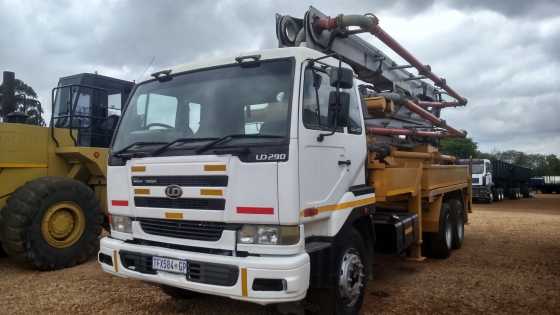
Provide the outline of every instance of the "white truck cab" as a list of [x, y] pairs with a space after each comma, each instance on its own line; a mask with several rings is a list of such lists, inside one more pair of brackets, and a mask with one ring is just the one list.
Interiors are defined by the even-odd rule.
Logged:
[[[101, 240], [99, 259], [103, 270], [112, 274], [194, 291], [265, 304], [300, 300], [304, 298], [310, 284], [311, 253], [323, 253], [330, 248], [329, 240], [340, 234], [350, 217], [369, 219], [375, 200], [373, 189], [365, 185], [366, 137], [357, 84], [339, 89], [348, 98], [347, 123], [333, 128], [331, 103], [336, 91], [329, 73], [339, 66], [349, 67], [312, 49], [299, 47], [264, 50], [249, 54], [181, 66], [156, 73], [152, 79], [139, 83], [131, 96], [115, 136], [108, 168], [108, 196], [111, 219], [111, 234]], [[349, 286], [365, 284], [364, 262], [358, 262], [348, 268]]]
[[492, 186], [492, 165], [490, 160], [486, 159], [481, 159], [477, 160], [473, 160], [472, 165], [472, 183], [473, 187], [476, 186]]

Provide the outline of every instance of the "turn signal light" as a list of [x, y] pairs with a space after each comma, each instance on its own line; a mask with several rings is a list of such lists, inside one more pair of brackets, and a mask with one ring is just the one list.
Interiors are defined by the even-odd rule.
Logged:
[[319, 214], [319, 210], [316, 208], [307, 208], [303, 210], [303, 217], [311, 217], [316, 215]]

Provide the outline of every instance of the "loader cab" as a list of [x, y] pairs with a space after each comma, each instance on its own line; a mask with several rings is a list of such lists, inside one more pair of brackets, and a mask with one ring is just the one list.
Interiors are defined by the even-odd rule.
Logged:
[[66, 77], [60, 79], [57, 87], [52, 90], [52, 98], [53, 109], [50, 127], [65, 128], [76, 131], [70, 133], [76, 146], [93, 147], [108, 147], [125, 102], [135, 83], [96, 74], [83, 73]]

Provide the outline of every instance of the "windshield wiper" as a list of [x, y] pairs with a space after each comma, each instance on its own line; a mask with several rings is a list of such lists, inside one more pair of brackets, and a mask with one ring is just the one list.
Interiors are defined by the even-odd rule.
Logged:
[[[124, 148], [113, 153], [112, 154], [113, 156], [122, 157], [127, 157], [128, 155], [125, 156], [124, 154], [132, 148], [136, 146], [152, 145], [161, 144], [165, 144], [165, 142], [135, 142], [125, 147]], [[131, 154], [137, 153], [141, 153], [139, 152], [131, 152]], [[142, 154], [145, 154], [145, 152], [142, 152]]]
[[207, 141], [216, 140], [219, 138], [213, 137], [211, 138], [179, 138], [167, 143], [155, 150], [151, 152], [150, 151], [150, 155], [155, 156], [167, 150], [167, 149], [175, 144], [179, 143], [183, 143], [199, 141]]
[[274, 135], [252, 134], [230, 134], [232, 135], [227, 135], [217, 139], [211, 142], [196, 149], [195, 151], [197, 154], [205, 151], [215, 146], [216, 145], [221, 143], [228, 142], [236, 138], [286, 138], [283, 136]]

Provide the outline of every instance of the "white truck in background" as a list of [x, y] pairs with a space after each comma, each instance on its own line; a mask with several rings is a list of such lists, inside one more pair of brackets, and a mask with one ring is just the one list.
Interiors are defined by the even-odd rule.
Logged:
[[[103, 270], [114, 275], [160, 284], [165, 292], [174, 297], [192, 296], [197, 293], [212, 294], [262, 304], [300, 301], [313, 292], [322, 313], [357, 314], [362, 304], [366, 285], [372, 272], [374, 252], [408, 255], [410, 259], [422, 260], [427, 256], [446, 258], [463, 244], [464, 229], [471, 207], [471, 191], [468, 166], [455, 165], [453, 157], [441, 155], [433, 145], [435, 138], [465, 134], [445, 124], [432, 110], [421, 108], [420, 103], [444, 105], [434, 85], [409, 79], [414, 76], [381, 52], [348, 31], [352, 25], [366, 32], [381, 34], [377, 19], [370, 15], [346, 15], [331, 19], [312, 7], [303, 19], [277, 16], [277, 34], [281, 47], [238, 56], [198, 62], [156, 72], [152, 78], [136, 85], [114, 137], [108, 166], [108, 197], [111, 216], [111, 234], [101, 240], [99, 261]], [[396, 51], [464, 105], [466, 101], [400, 46]], [[386, 33], [383, 37], [389, 47], [397, 47]]]
[[531, 175], [530, 169], [495, 159], [465, 159], [458, 162], [466, 165], [471, 164], [472, 178], [473, 200], [489, 203], [496, 201], [501, 201], [507, 198], [512, 199], [516, 199], [527, 198], [531, 196], [531, 188], [529, 182]]

